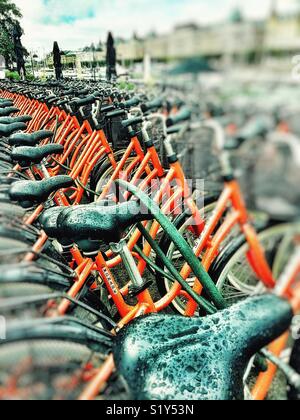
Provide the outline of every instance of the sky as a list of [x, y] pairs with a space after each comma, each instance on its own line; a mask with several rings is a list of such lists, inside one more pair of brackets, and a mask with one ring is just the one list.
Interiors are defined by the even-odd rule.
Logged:
[[[142, 36], [153, 30], [159, 33], [169, 32], [177, 24], [191, 22], [206, 24], [217, 22], [227, 19], [233, 9], [238, 6], [243, 11], [244, 15], [252, 19], [264, 18], [269, 13], [272, 0], [14, 0], [23, 13], [22, 25], [25, 31], [23, 43], [28, 49], [42, 54], [52, 49], [53, 41], [57, 41], [62, 49], [77, 49], [106, 38], [107, 31], [111, 30], [115, 36], [129, 38], [134, 32]], [[294, 7], [295, 0], [278, 0], [281, 9], [286, 10]]]

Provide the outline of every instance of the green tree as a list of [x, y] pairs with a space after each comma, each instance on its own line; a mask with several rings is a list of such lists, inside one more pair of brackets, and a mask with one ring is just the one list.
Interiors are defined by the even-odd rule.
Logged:
[[10, 0], [0, 0], [0, 54], [4, 56], [6, 63], [7, 68], [11, 68], [13, 63], [15, 60], [15, 54], [13, 38], [13, 30], [16, 24], [18, 24], [22, 16], [20, 9]]

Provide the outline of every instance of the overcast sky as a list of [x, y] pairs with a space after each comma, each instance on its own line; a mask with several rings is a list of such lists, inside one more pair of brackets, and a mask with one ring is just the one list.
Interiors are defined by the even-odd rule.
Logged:
[[[23, 12], [23, 25], [25, 32], [23, 42], [26, 47], [33, 50], [39, 49], [39, 52], [51, 50], [53, 41], [58, 41], [61, 49], [74, 49], [82, 47], [106, 38], [107, 31], [112, 30], [115, 36], [130, 37], [135, 30], [139, 35], [144, 35], [148, 32], [154, 30], [161, 33], [169, 31], [175, 24], [187, 22], [210, 23], [226, 19], [234, 7], [239, 6], [248, 18], [263, 18], [269, 13], [271, 0], [14, 0]], [[299, 0], [279, 0], [280, 7], [284, 9], [292, 8], [294, 3]]]

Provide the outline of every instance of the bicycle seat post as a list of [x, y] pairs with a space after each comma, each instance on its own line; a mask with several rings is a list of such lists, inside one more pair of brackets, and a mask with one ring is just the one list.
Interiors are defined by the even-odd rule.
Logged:
[[43, 160], [39, 166], [42, 172], [45, 179], [50, 179], [51, 177], [45, 165], [47, 164], [47, 163], [46, 159], [43, 159]]
[[123, 262], [130, 279], [131, 283], [130, 289], [130, 293], [132, 296], [136, 296], [146, 290], [152, 282], [145, 282], [142, 277], [138, 269], [135, 261], [128, 247], [125, 239], [123, 239], [118, 243], [111, 243], [110, 246], [112, 251], [120, 256]]

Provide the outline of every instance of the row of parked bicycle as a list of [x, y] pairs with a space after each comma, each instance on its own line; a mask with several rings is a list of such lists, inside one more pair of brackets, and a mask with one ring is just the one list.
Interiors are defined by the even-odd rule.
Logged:
[[[5, 337], [0, 342], [0, 399], [78, 399], [195, 400], [299, 398], [300, 384], [300, 350], [298, 316], [300, 312], [300, 258], [298, 209], [294, 204], [285, 215], [273, 215], [247, 208], [236, 173], [236, 168], [246, 170], [236, 157], [249, 153], [246, 144], [262, 135], [262, 124], [252, 124], [250, 131], [217, 117], [211, 108], [202, 113], [186, 106], [179, 98], [153, 97], [141, 92], [128, 93], [104, 82], [88, 86], [78, 82], [54, 83], [15, 83], [4, 81], [0, 83], [0, 315], [6, 324]], [[220, 181], [216, 190], [209, 183], [187, 177], [183, 157], [195, 153], [195, 149], [186, 146], [188, 139], [199, 135], [195, 147], [201, 155], [202, 136], [215, 154], [200, 157], [199, 164], [210, 159], [204, 181], [212, 176]], [[274, 126], [273, 142], [295, 146], [295, 136]]]

